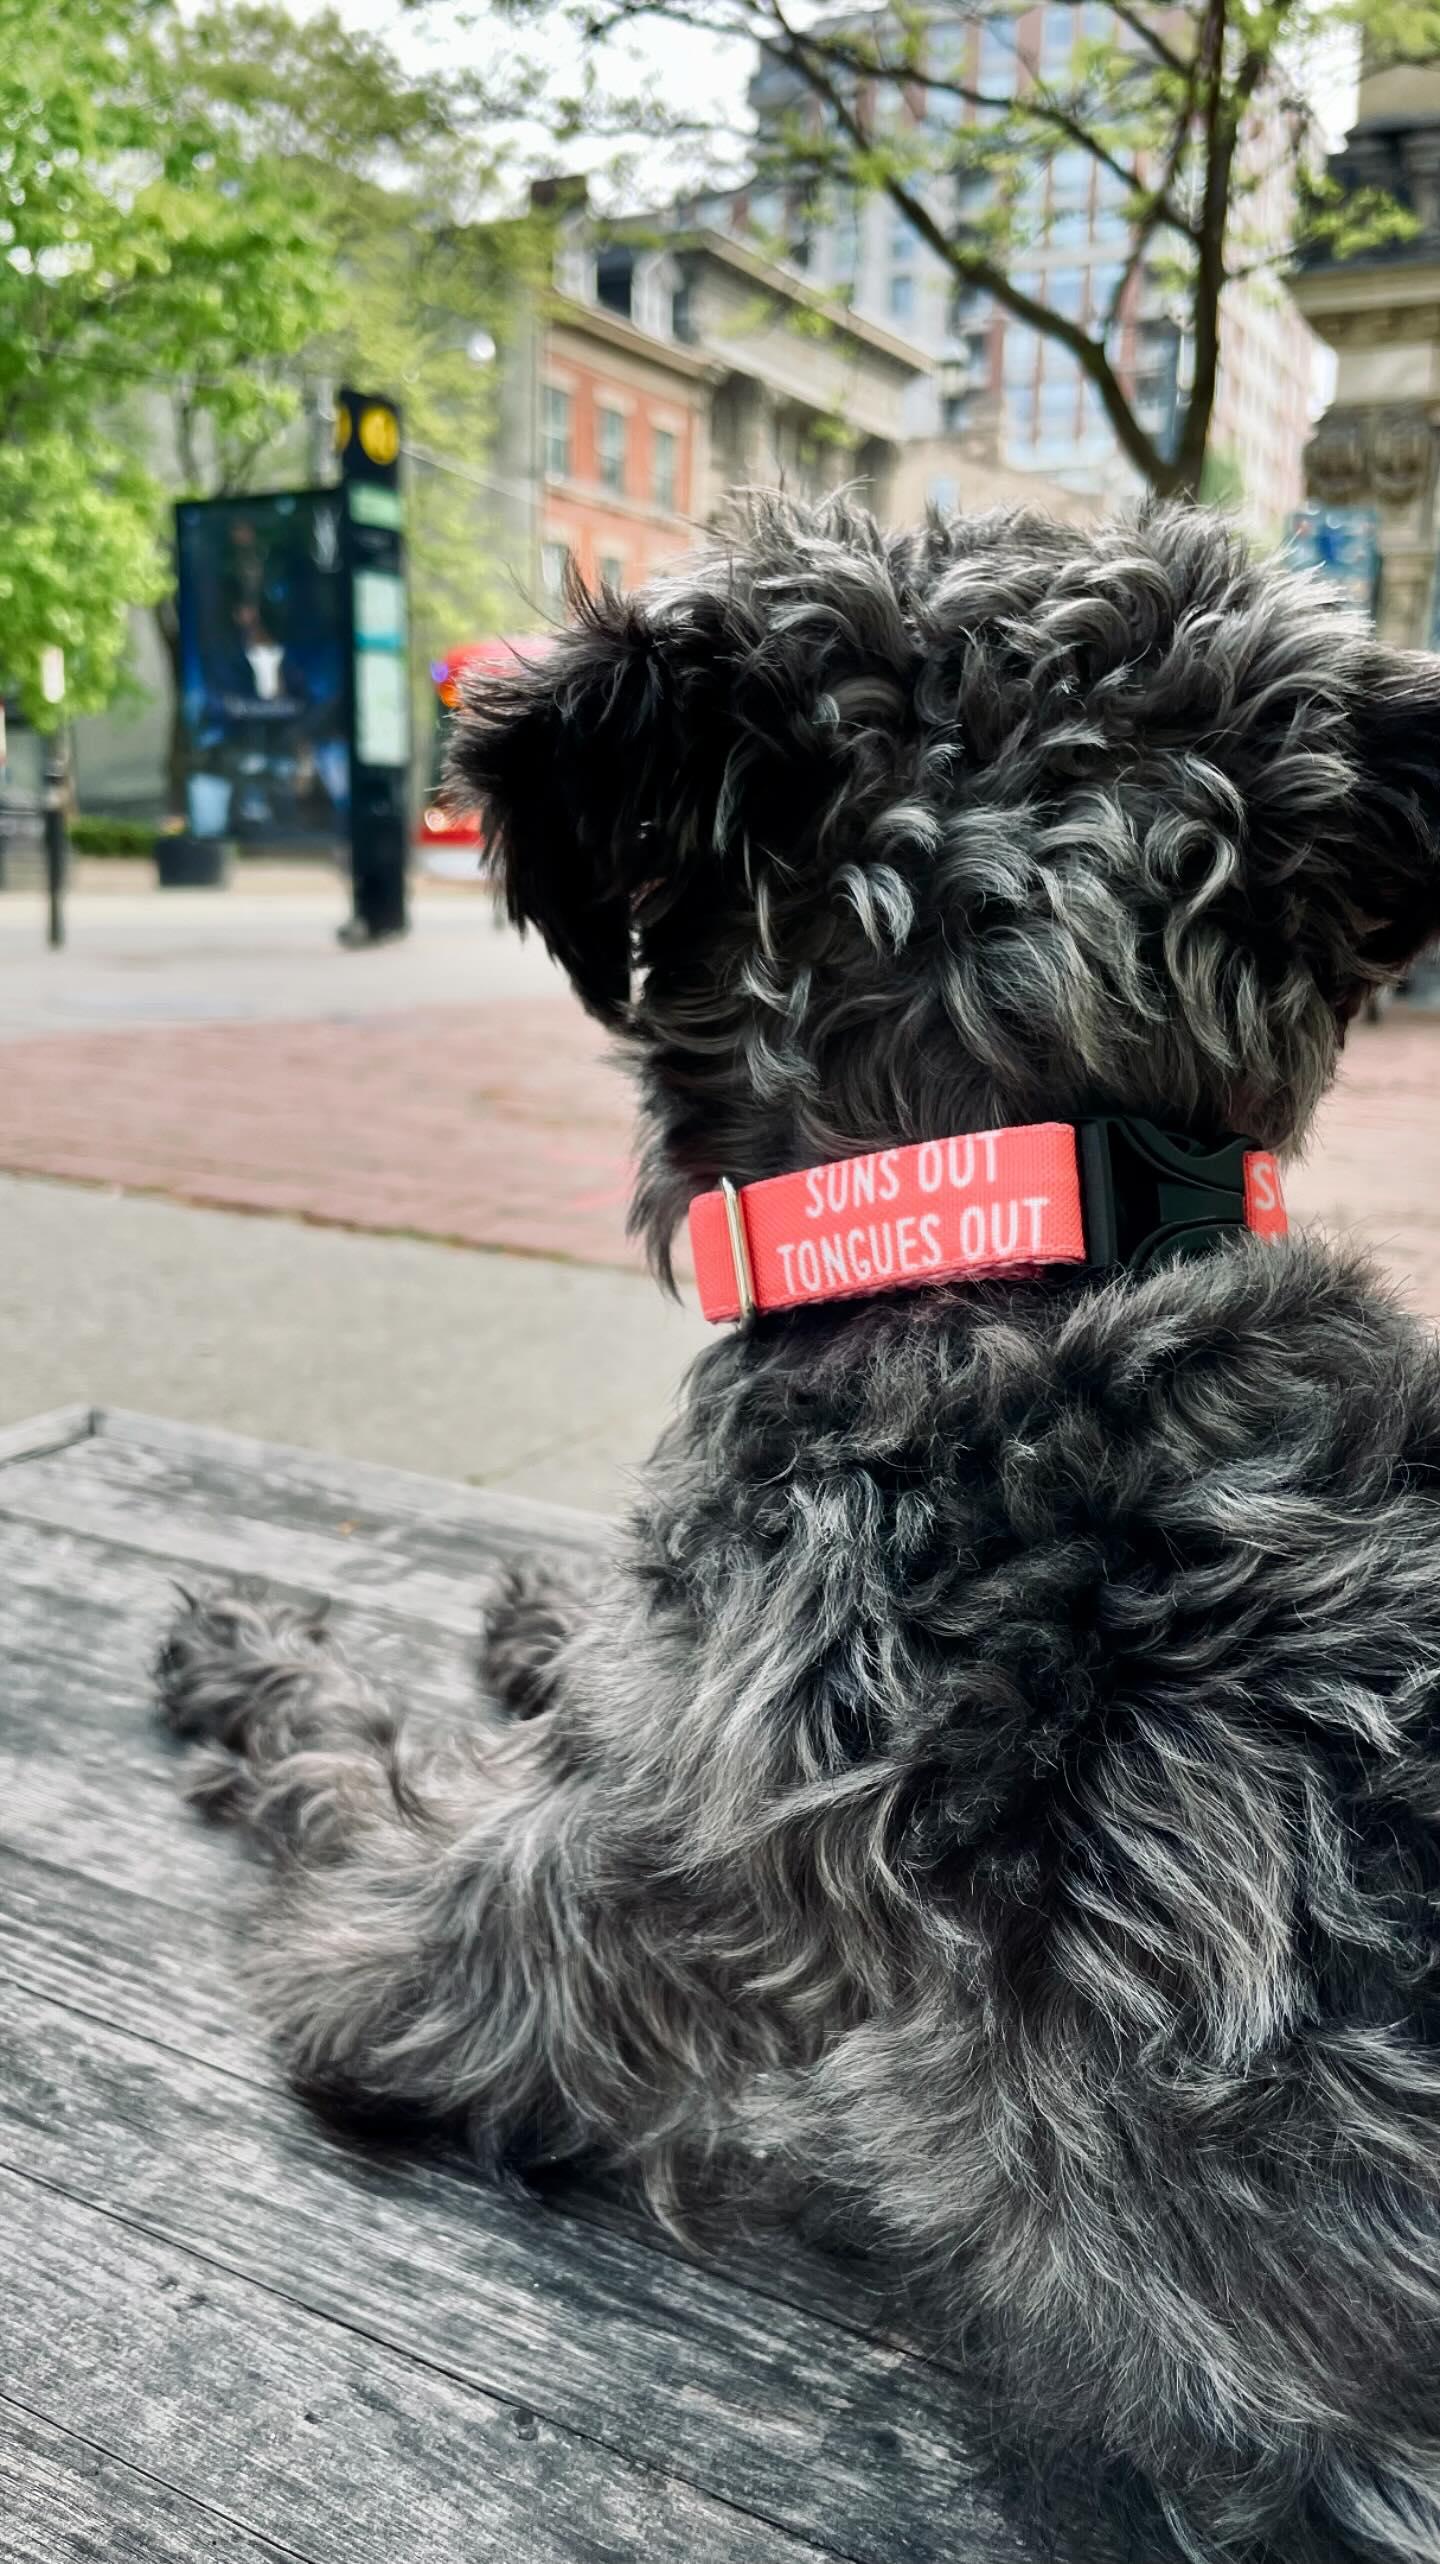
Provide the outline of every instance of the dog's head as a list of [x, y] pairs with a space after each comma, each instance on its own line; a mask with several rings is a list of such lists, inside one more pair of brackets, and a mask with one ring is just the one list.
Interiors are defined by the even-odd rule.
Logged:
[[514, 918], [539, 930], [591, 1007], [639, 1058], [648, 1129], [635, 1215], [659, 1257], [696, 1189], [968, 1128], [1123, 1109], [1285, 1148], [1302, 1135], [1361, 999], [1440, 931], [1440, 662], [1389, 652], [1307, 580], [1256, 562], [1215, 518], [1174, 510], [1090, 533], [1009, 512], [890, 539], [843, 501], [813, 511], [765, 500], [738, 542], [628, 598], [578, 599], [574, 629], [534, 668], [475, 689], [459, 733], [454, 780], [482, 808]]

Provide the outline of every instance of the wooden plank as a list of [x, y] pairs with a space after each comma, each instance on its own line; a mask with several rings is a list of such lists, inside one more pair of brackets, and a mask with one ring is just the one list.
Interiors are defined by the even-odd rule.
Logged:
[[296, 2547], [257, 2538], [209, 2506], [184, 2498], [142, 2471], [45, 2422], [0, 2393], [0, 2502], [6, 2564], [207, 2564], [312, 2564]]
[[231, 1502], [260, 1507], [259, 1518], [298, 1523], [307, 1508], [326, 1508], [342, 1517], [373, 1515], [386, 1525], [471, 1526], [483, 1547], [493, 1538], [508, 1546], [572, 1548], [590, 1555], [612, 1543], [616, 1529], [610, 1518], [578, 1508], [507, 1495], [377, 1463], [352, 1460], [228, 1432], [177, 1424], [123, 1409], [94, 1410], [94, 1434], [104, 1445], [166, 1461], [199, 1484], [221, 1474], [231, 1483]]
[[333, 1462], [253, 1440], [104, 1416], [86, 1441], [15, 1457], [0, 1480], [0, 1515], [74, 1534], [166, 1563], [172, 1572], [261, 1577], [280, 1593], [327, 1594], [467, 1635], [474, 1632], [485, 1571], [493, 1561], [551, 1551], [593, 1558], [613, 1542], [614, 1530], [601, 1517], [495, 1497], [402, 1472]]
[[[10, 1978], [24, 1989], [272, 2093], [282, 2088], [262, 2021], [252, 2007], [245, 1979], [248, 1904], [258, 1881], [232, 1843], [210, 1836], [221, 1878], [236, 1891], [210, 1911], [202, 1898], [164, 1903], [146, 1887], [94, 1874], [78, 1894], [54, 1864], [10, 1851], [0, 1866], [0, 1934]], [[752, 2293], [909, 2352], [915, 2348], [880, 2273], [869, 2265], [816, 2254], [785, 2233], [750, 2237], [740, 2223], [702, 2264]], [[546, 2212], [632, 2240], [646, 2251], [692, 2261], [620, 2181], [573, 2177], [545, 2185]]]
[[59, 1408], [8, 1426], [0, 1426], [0, 1465], [59, 1451], [92, 1437], [96, 1429], [96, 1411], [88, 1406], [76, 1404]]
[[[108, 1685], [143, 1681], [147, 1698], [155, 1649], [178, 1608], [183, 1572], [165, 1555], [145, 1556], [62, 1526], [6, 1517], [0, 1507], [0, 1655], [14, 1659], [25, 1654], [63, 1661], [83, 1650], [98, 1676], [93, 1706], [75, 1705], [90, 1721], [113, 1730]], [[429, 1621], [387, 1608], [376, 1613], [361, 1600], [327, 1600], [327, 1617], [338, 1643], [377, 1680], [392, 1682], [400, 1696], [420, 1706], [478, 1715], [475, 1647], [481, 1622], [479, 1579], [470, 1595], [470, 1616], [462, 1631], [435, 1629]]]
[[[623, 2195], [570, 2183], [543, 2206], [494, 2191], [443, 2162], [356, 2157], [311, 2123], [279, 2086], [243, 1991], [245, 1918], [261, 1888], [253, 1863], [176, 1802], [172, 1755], [151, 1727], [148, 1665], [179, 1574], [262, 1575], [282, 1593], [339, 1593], [336, 1633], [431, 1715], [477, 1715], [470, 1664], [485, 1557], [547, 1544], [515, 1508], [426, 1481], [122, 1417], [55, 1455], [16, 1456], [0, 1474], [0, 1816], [19, 1857], [0, 1863], [14, 2063], [0, 2100], [0, 2150], [26, 2183], [72, 2192], [70, 2218], [125, 2222], [147, 2272], [221, 2263], [204, 2281], [193, 2372], [145, 2329], [182, 2280], [134, 2280], [146, 2319], [126, 2335], [118, 2261], [89, 2306], [94, 2228], [48, 2226], [74, 2266], [48, 2274], [82, 2340], [53, 2347], [34, 2270], [23, 2270], [21, 2315], [40, 2340], [38, 2405], [50, 2419], [317, 2564], [516, 2554], [522, 2564], [575, 2564], [621, 2554], [758, 2564], [825, 2553], [878, 2564], [1019, 2564], [1023, 2551], [983, 2498], [964, 2452], [968, 2414], [960, 2381], [883, 2338], [861, 2280], [788, 2244], [727, 2247], [723, 2267], [692, 2264]], [[294, 2363], [379, 2360], [356, 2393], [382, 2415], [349, 2509], [359, 2421], [332, 2468], [295, 2491], [307, 2449], [294, 2432]], [[495, 2447], [509, 2458], [523, 2425], [550, 2454], [487, 2484]], [[0, 2222], [0, 2305], [29, 2248]], [[137, 2380], [105, 2407], [93, 2382], [121, 2359]], [[433, 2430], [420, 2385], [430, 2381], [445, 2407]]]
[[[334, 1595], [361, 1602], [370, 1610], [424, 1621], [459, 1637], [473, 1633], [478, 1618], [479, 1576], [462, 1577], [409, 1566], [404, 1559], [369, 1544], [352, 1546], [343, 1538], [303, 1532], [236, 1514], [192, 1512], [129, 1489], [116, 1488], [75, 1466], [69, 1453], [15, 1463], [0, 1473], [0, 1516], [67, 1531], [164, 1565], [174, 1579], [260, 1577], [280, 1597], [306, 1599]], [[521, 1544], [511, 1541], [510, 1554], [520, 1554]]]
[[226, 2514], [242, 2529], [322, 2564], [462, 2564], [515, 2555], [527, 2564], [635, 2564], [795, 2564], [820, 2552], [758, 2518], [712, 2501], [673, 2476], [637, 2466], [548, 2422], [534, 2408], [486, 2395], [346, 2328], [40, 2183], [0, 2171], [7, 2351], [31, 2413], [156, 2477], [178, 2495]]
[[[240, 2081], [273, 2091], [282, 2088], [262, 2020], [249, 2001], [245, 1984], [243, 1911], [208, 1911], [158, 1897], [110, 1878], [81, 1879], [41, 1857], [7, 1847], [0, 1861], [0, 1941], [10, 1982], [71, 2012], [104, 2022]], [[228, 1847], [212, 1836], [212, 1847], [223, 1853]]]
[[962, 2453], [969, 2418], [960, 2381], [685, 2265], [433, 2166], [361, 2159], [328, 2142], [278, 2093], [253, 2091], [239, 2104], [233, 2082], [207, 2068], [165, 2057], [110, 2025], [76, 2020], [13, 1988], [0, 1990], [0, 2160], [323, 2314], [626, 2457], [678, 2473], [700, 2490], [867, 2564], [1011, 2564], [1021, 2551], [980, 2499]]

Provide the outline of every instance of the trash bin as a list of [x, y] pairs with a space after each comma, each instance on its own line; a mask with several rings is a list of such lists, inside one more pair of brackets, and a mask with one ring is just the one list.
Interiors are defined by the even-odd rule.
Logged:
[[210, 888], [225, 886], [228, 882], [232, 849], [228, 840], [217, 837], [197, 837], [184, 832], [162, 832], [154, 839], [158, 886], [163, 889]]

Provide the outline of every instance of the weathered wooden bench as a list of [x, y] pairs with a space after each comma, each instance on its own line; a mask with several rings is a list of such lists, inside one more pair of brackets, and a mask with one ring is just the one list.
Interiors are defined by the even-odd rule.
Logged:
[[468, 1697], [478, 1576], [486, 1556], [542, 1544], [588, 1550], [607, 1533], [595, 1519], [128, 1415], [75, 1411], [0, 1433], [0, 1921], [6, 1955], [0, 2110], [0, 2552], [8, 2564], [281, 2557], [313, 2564], [609, 2564], [790, 2564], [829, 2555], [860, 2564], [1024, 2564], [1023, 2550], [980, 2486], [959, 2381], [887, 2335], [862, 2276], [791, 2248], [736, 2247], [721, 2265], [691, 2261], [616, 2194], [574, 2181], [541, 2201], [500, 2192], [447, 2162], [359, 2152], [318, 2126], [279, 2084], [243, 1989], [244, 1920], [257, 1880], [242, 1848], [182, 1806], [173, 1756], [152, 1725], [148, 1669], [179, 1578], [243, 1576], [332, 1599], [336, 1624], [368, 1660], [439, 1702]]

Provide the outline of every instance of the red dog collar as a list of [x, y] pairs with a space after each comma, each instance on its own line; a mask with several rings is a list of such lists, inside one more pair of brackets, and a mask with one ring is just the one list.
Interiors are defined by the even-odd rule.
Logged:
[[1131, 1116], [1020, 1126], [888, 1149], [735, 1188], [727, 1182], [691, 1202], [689, 1225], [702, 1310], [714, 1322], [933, 1282], [1027, 1272], [1052, 1264], [1134, 1270], [1207, 1251], [1232, 1231], [1280, 1238], [1288, 1227], [1275, 1157], [1235, 1138], [1213, 1147]]

